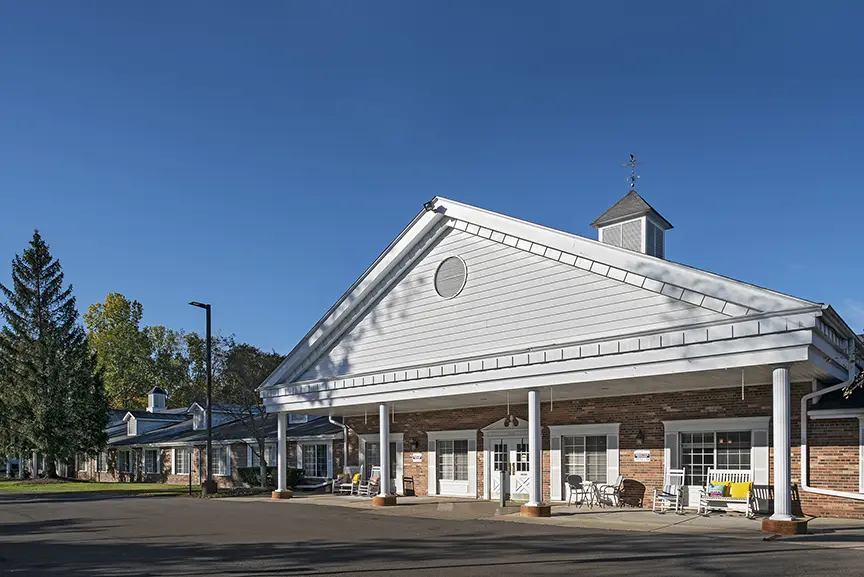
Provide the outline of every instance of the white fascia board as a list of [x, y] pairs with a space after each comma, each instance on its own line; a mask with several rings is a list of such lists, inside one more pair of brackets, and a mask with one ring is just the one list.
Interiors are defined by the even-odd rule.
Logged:
[[357, 306], [371, 289], [375, 287], [401, 260], [404, 255], [411, 250], [414, 244], [443, 219], [444, 211], [436, 208], [436, 210], [421, 212], [361, 276], [343, 295], [291, 352], [273, 373], [259, 386], [259, 390], [270, 387], [279, 382], [310, 354], [316, 344], [338, 326], [343, 316]]
[[550, 436], [589, 436], [612, 435], [619, 435], [620, 423], [605, 423], [603, 424], [562, 425], [558, 426], [549, 426]]
[[593, 260], [644, 276], [761, 311], [778, 311], [818, 304], [812, 302], [680, 264], [620, 248], [532, 223], [442, 198], [440, 202], [447, 216], [467, 221], [480, 226], [538, 243], [561, 251]]
[[665, 433], [712, 431], [738, 431], [761, 430], [768, 429], [771, 417], [770, 415], [756, 417], [726, 418], [713, 418], [663, 421]]
[[812, 419], [817, 420], [836, 419], [853, 418], [864, 419], [864, 408], [845, 408], [841, 409], [813, 409], [808, 411], [808, 416]]
[[311, 410], [410, 400], [440, 396], [515, 390], [537, 387], [597, 382], [601, 381], [764, 365], [785, 364], [809, 360], [810, 331], [795, 331], [736, 339], [731, 341], [702, 343], [684, 346], [562, 361], [552, 364], [525, 365], [481, 373], [467, 373], [417, 380], [321, 391], [264, 398], [267, 412]]

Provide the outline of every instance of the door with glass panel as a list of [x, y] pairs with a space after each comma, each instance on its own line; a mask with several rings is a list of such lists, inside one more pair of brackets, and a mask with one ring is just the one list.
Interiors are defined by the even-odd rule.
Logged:
[[461, 440], [437, 440], [435, 449], [436, 455], [436, 461], [437, 495], [468, 495], [470, 486], [469, 477], [469, 442], [466, 438]]
[[530, 471], [529, 452], [527, 439], [521, 438], [509, 438], [493, 442], [491, 455], [493, 464], [491, 479], [491, 493], [494, 499], [500, 496], [501, 471], [504, 470], [504, 489], [509, 499], [518, 500], [525, 500], [529, 499], [530, 483]]

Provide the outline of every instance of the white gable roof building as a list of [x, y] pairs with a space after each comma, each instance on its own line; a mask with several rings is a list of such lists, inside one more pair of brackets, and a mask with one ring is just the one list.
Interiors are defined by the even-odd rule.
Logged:
[[[710, 470], [746, 470], [755, 485], [798, 483], [803, 507], [846, 510], [864, 490], [860, 451], [864, 429], [855, 413], [835, 419], [858, 436], [849, 453], [856, 486], [819, 488], [805, 478], [790, 456], [800, 451], [800, 442], [790, 435], [803, 395], [845, 382], [857, 373], [850, 351], [859, 339], [829, 306], [797, 298], [665, 260], [665, 234], [673, 226], [633, 190], [593, 222], [599, 242], [442, 198], [434, 198], [293, 350], [260, 388], [268, 411], [342, 416], [355, 433], [361, 471], [393, 479], [381, 486], [378, 504], [392, 503], [404, 477], [412, 477], [417, 493], [496, 498], [501, 491], [527, 499], [524, 514], [547, 514], [549, 501], [567, 500], [573, 475], [600, 485], [615, 485], [619, 476], [646, 493], [628, 495], [647, 507], [653, 486], [662, 486], [670, 471], [685, 470], [684, 506], [696, 507]], [[775, 491], [775, 520], [788, 521], [796, 514], [791, 491]], [[831, 446], [815, 420], [809, 423], [815, 441]], [[769, 462], [769, 446], [777, 453], [776, 465]]]

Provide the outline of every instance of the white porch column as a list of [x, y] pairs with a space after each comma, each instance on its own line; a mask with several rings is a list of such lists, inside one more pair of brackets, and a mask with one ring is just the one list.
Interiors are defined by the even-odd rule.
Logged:
[[287, 480], [287, 413], [280, 411], [277, 415], [278, 470], [277, 492], [282, 493], [287, 490], [286, 484]]
[[790, 366], [774, 367], [773, 374], [773, 420], [774, 474], [774, 513], [770, 520], [789, 521], [793, 519], [791, 501], [791, 471], [790, 467], [791, 455], [791, 403], [790, 380]]
[[379, 484], [379, 494], [383, 499], [391, 495], [390, 488], [389, 435], [389, 406], [383, 403], [379, 405], [379, 422], [380, 448], [379, 452], [380, 458], [381, 478]]
[[530, 473], [529, 500], [526, 506], [535, 507], [542, 505], [542, 441], [540, 417], [540, 398], [539, 391], [533, 389], [528, 391], [528, 421], [529, 443], [529, 469]]

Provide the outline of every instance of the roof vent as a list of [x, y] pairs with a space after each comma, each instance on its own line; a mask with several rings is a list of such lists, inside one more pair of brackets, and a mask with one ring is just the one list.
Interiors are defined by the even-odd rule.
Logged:
[[598, 230], [598, 240], [603, 243], [660, 258], [665, 256], [664, 235], [666, 230], [673, 228], [671, 224], [647, 203], [635, 190], [631, 191], [597, 218], [591, 225]]
[[442, 261], [435, 274], [434, 283], [436, 292], [443, 298], [452, 298], [458, 295], [464, 287], [467, 279], [467, 267], [464, 261], [460, 258], [456, 256], [451, 256]]

